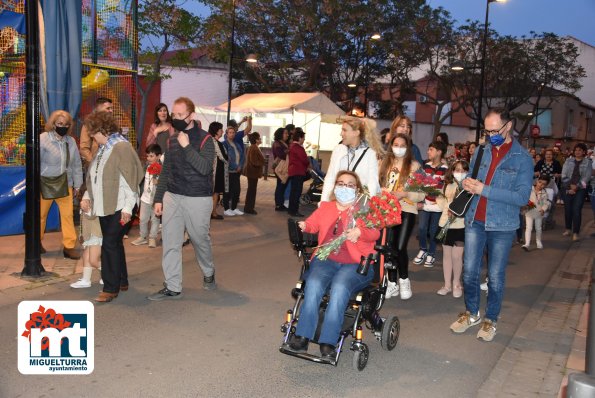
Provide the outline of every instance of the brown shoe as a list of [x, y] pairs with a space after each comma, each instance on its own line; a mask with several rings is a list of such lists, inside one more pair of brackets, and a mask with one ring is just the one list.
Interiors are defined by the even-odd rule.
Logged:
[[99, 303], [105, 303], [110, 302], [118, 296], [118, 293], [112, 293], [104, 292], [100, 292], [100, 294], [93, 300]]
[[80, 254], [76, 249], [72, 248], [64, 248], [63, 253], [64, 257], [70, 259], [77, 260], [81, 258]]
[[120, 291], [128, 291], [129, 287], [129, 285], [127, 284], [125, 285], [120, 285]]

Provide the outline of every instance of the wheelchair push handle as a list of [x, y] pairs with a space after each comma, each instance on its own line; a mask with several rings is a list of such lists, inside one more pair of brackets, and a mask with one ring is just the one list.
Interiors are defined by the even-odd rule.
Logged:
[[367, 275], [369, 269], [374, 260], [374, 255], [370, 253], [367, 257], [361, 256], [359, 267], [357, 269], [357, 273], [361, 275]]

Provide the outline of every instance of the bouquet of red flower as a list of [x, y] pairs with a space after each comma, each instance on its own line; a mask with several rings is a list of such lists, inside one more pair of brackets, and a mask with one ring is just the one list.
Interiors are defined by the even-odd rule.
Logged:
[[[364, 192], [359, 195], [349, 212], [353, 216], [348, 229], [353, 227], [382, 229], [391, 226], [401, 224], [401, 208], [398, 198], [391, 192], [383, 192], [378, 196], [370, 196], [369, 191], [364, 187]], [[331, 253], [338, 251], [347, 238], [345, 232], [336, 238], [322, 245], [318, 246], [315, 256], [321, 260], [325, 260], [329, 257]]]
[[161, 173], [162, 169], [162, 165], [158, 162], [155, 162], [148, 166], [147, 170], [151, 176], [156, 177], [158, 177]]
[[536, 208], [535, 202], [534, 204], [530, 199], [527, 205], [528, 210], [532, 210], [532, 209]]
[[435, 178], [423, 172], [417, 172], [408, 178], [405, 187], [405, 191], [410, 192], [422, 192], [429, 196], [437, 197], [442, 195], [441, 186], [441, 181], [437, 178]]

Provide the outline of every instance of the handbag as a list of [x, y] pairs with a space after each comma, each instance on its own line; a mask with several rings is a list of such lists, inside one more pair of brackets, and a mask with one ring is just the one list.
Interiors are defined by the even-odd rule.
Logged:
[[281, 159], [278, 163], [276, 167], [275, 166], [274, 171], [277, 176], [282, 182], [284, 184], [287, 182], [288, 178], [288, 164], [287, 160], [285, 160]]
[[43, 199], [49, 200], [50, 199], [56, 199], [68, 196], [69, 192], [68, 187], [68, 183], [67, 174], [66, 172], [58, 176], [52, 177], [47, 177], [41, 176], [41, 192]]
[[[40, 176], [41, 186], [41, 194], [43, 198], [47, 200], [60, 198], [65, 197], [69, 195], [67, 171], [62, 174], [58, 176], [48, 177], [44, 176]], [[70, 158], [69, 147], [68, 142], [65, 142], [66, 146], [66, 166], [67, 170], [70, 162]]]
[[[471, 201], [475, 195], [463, 189], [453, 200], [449, 205], [449, 209], [455, 216], [459, 217], [463, 217], [467, 211], [469, 207]], [[471, 178], [475, 179], [477, 176], [479, 170], [479, 166], [483, 155], [484, 146], [480, 145], [478, 149], [479, 151], [474, 166]]]

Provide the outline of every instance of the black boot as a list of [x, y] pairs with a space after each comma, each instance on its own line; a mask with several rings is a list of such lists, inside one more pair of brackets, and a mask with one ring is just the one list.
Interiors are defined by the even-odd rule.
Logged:
[[309, 342], [309, 339], [301, 336], [294, 335], [291, 339], [289, 346], [292, 351], [299, 352], [303, 352], [307, 351]]
[[320, 350], [322, 357], [330, 359], [334, 359], [336, 357], [336, 353], [335, 346], [331, 345], [332, 344], [321, 343], [320, 346]]

